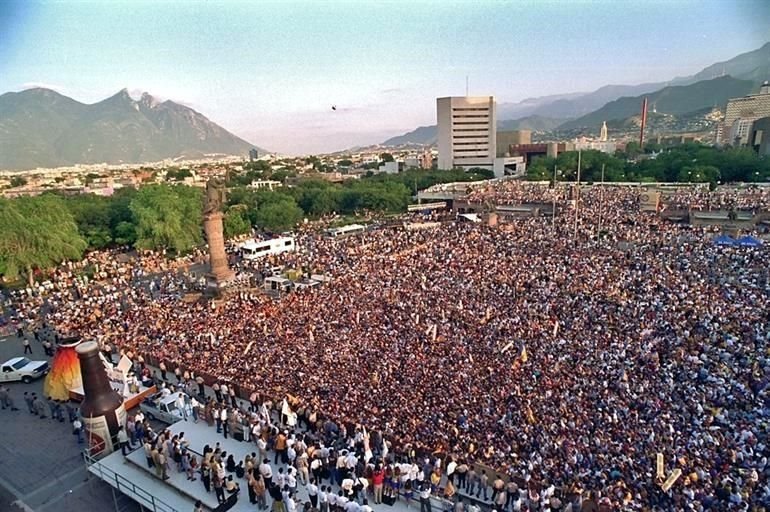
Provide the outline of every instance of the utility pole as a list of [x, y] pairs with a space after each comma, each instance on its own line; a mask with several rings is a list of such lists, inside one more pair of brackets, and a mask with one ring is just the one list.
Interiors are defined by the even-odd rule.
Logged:
[[580, 199], [580, 184], [581, 162], [581, 158], [582, 152], [580, 149], [578, 154], [577, 175], [576, 187], [575, 204], [575, 214], [574, 223], [573, 240], [576, 241], [577, 237], [578, 223], [578, 219]]
[[555, 221], [557, 201], [557, 166], [558, 165], [554, 164], [554, 172], [553, 185], [554, 189], [553, 194], [552, 220], [552, 226], [556, 227], [555, 226]]
[[604, 205], [603, 201], [604, 193], [604, 182], [605, 164], [602, 164], [601, 181], [600, 196], [599, 215], [599, 219], [597, 233], [597, 240], [599, 237], [601, 232], [603, 217], [603, 209]]

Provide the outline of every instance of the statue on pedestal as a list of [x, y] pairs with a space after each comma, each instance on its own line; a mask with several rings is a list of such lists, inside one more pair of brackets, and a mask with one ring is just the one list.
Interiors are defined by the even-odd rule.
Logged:
[[225, 202], [225, 181], [217, 177], [211, 177], [206, 184], [206, 194], [204, 210], [204, 216], [212, 214], [216, 212], [220, 212]]

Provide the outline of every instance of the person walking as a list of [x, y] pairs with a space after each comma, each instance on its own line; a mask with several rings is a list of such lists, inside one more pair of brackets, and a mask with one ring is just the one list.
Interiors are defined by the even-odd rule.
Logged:
[[25, 354], [32, 354], [32, 351], [29, 340], [25, 338], [23, 339], [24, 353]]

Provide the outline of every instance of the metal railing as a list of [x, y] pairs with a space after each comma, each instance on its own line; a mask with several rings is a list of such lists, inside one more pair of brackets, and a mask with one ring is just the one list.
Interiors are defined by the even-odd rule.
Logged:
[[90, 455], [88, 451], [84, 451], [83, 456], [88, 470], [113, 487], [117, 490], [138, 502], [143, 506], [154, 512], [181, 512], [157, 498], [150, 492], [138, 486], [120, 474], [110, 469]]

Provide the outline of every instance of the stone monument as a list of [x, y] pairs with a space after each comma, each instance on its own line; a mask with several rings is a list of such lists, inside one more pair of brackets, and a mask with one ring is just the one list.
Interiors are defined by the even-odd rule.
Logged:
[[209, 248], [209, 272], [206, 276], [207, 282], [207, 295], [218, 295], [232, 278], [234, 273], [229, 267], [224, 242], [222, 206], [225, 202], [225, 182], [221, 178], [213, 177], [208, 180], [206, 188], [206, 196], [203, 215], [204, 230]]

